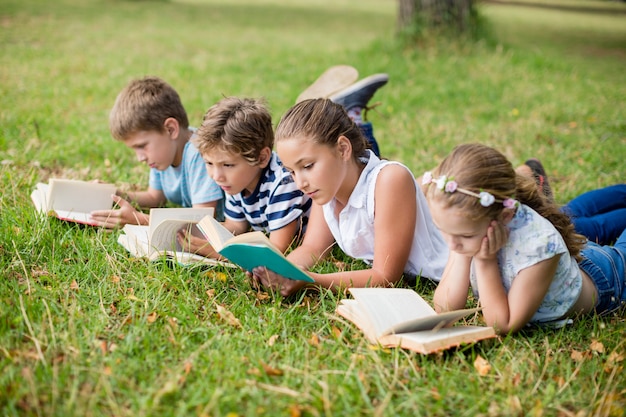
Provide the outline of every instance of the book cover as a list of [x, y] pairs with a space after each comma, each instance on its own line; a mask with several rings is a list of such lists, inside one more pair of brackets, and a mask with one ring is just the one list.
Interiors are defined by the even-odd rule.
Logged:
[[234, 235], [220, 224], [214, 217], [205, 217], [198, 222], [198, 227], [216, 251], [230, 261], [251, 272], [254, 268], [262, 266], [286, 278], [310, 282], [315, 282], [306, 272], [288, 260], [281, 251], [277, 249], [263, 232], [257, 231]]

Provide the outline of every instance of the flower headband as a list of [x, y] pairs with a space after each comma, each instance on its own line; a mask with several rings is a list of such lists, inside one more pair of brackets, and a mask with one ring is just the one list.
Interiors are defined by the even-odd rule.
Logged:
[[425, 185], [435, 183], [438, 189], [448, 193], [458, 192], [480, 199], [480, 204], [484, 207], [489, 207], [495, 202], [502, 203], [505, 208], [516, 208], [520, 203], [516, 200], [511, 198], [507, 198], [503, 200], [496, 199], [491, 193], [483, 191], [476, 193], [466, 189], [459, 188], [457, 182], [445, 175], [443, 175], [436, 179], [434, 179], [431, 172], [427, 170], [422, 177], [422, 184]]

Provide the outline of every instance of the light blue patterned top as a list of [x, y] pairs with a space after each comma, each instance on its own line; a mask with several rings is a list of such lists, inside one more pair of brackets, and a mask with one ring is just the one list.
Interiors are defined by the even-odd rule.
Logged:
[[[508, 225], [510, 233], [507, 244], [498, 253], [498, 261], [504, 287], [508, 294], [514, 280], [520, 271], [542, 261], [556, 256], [560, 256], [557, 269], [547, 293], [539, 308], [529, 322], [537, 324], [541, 323], [559, 326], [566, 323], [561, 319], [576, 302], [582, 290], [582, 277], [576, 259], [569, 255], [567, 247], [561, 235], [551, 223], [528, 206], [521, 204], [512, 220]], [[477, 297], [477, 282], [473, 263], [470, 278], [474, 293]]]

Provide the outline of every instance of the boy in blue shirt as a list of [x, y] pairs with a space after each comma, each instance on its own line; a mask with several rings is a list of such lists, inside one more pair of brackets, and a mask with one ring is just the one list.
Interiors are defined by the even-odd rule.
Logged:
[[[194, 140], [206, 164], [206, 168], [212, 178], [226, 194], [223, 226], [236, 235], [252, 230], [265, 231], [276, 248], [283, 252], [304, 233], [312, 203], [310, 198], [298, 189], [290, 174], [282, 165], [276, 153], [272, 151], [274, 138], [271, 116], [263, 102], [255, 99], [227, 97], [209, 108]], [[190, 251], [204, 256], [218, 258], [219, 256], [205, 240], [180, 230], [179, 242]]]
[[192, 140], [195, 135], [195, 129], [189, 127], [188, 117], [178, 94], [168, 83], [157, 77], [146, 77], [131, 81], [119, 94], [110, 113], [110, 129], [112, 136], [134, 150], [139, 162], [145, 163], [150, 167], [149, 188], [143, 191], [125, 192], [118, 190], [112, 198], [119, 208], [111, 210], [99, 210], [91, 213], [93, 220], [98, 225], [110, 228], [131, 224], [148, 225], [149, 215], [134, 208], [133, 203], [142, 208], [162, 207], [168, 201], [183, 207], [216, 207], [216, 214], [220, 213], [223, 194], [218, 185], [209, 177], [203, 160]]

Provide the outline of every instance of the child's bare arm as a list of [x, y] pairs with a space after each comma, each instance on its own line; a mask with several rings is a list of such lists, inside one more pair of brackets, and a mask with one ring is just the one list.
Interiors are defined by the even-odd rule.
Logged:
[[434, 307], [437, 312], [449, 311], [464, 308], [466, 303], [470, 284], [470, 271], [471, 257], [460, 255], [451, 251], [441, 279], [434, 293], [433, 300]]
[[123, 192], [118, 190], [117, 194], [123, 198], [143, 208], [154, 208], [163, 206], [167, 201], [167, 200], [163, 191], [154, 189], [149, 187], [148, 190], [143, 191], [127, 192]]
[[298, 232], [300, 221], [295, 219], [294, 221], [278, 230], [270, 231], [269, 238], [273, 245], [279, 250], [284, 253], [290, 246], [293, 242], [296, 237], [296, 233]]

